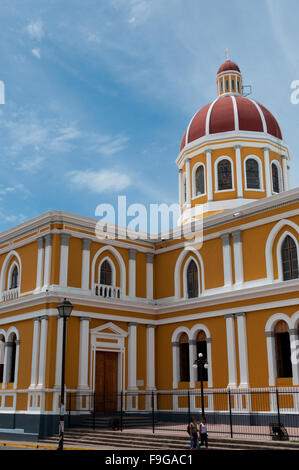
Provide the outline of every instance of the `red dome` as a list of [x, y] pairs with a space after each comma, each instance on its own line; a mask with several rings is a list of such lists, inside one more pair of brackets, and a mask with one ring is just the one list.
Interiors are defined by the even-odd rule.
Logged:
[[182, 139], [180, 151], [189, 143], [207, 135], [226, 132], [239, 131], [243, 131], [267, 133], [279, 139], [282, 139], [281, 130], [274, 116], [263, 106], [248, 98], [231, 95], [218, 97], [214, 102], [205, 106], [194, 115]]
[[228, 59], [219, 67], [217, 74], [219, 74], [225, 71], [233, 70], [236, 71], [240, 72], [240, 70], [237, 64], [233, 62]]

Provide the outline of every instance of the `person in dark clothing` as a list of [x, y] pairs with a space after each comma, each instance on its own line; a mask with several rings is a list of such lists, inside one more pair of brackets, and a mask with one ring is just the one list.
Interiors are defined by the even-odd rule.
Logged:
[[197, 421], [195, 417], [192, 417], [191, 421], [189, 425], [190, 435], [191, 440], [190, 441], [190, 448], [193, 450], [198, 449], [196, 450], [200, 450], [200, 446], [198, 440], [198, 428]]

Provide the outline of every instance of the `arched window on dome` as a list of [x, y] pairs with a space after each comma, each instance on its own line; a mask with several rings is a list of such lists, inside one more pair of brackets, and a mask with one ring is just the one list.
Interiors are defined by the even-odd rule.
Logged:
[[110, 264], [106, 259], [102, 264], [100, 270], [100, 284], [106, 285], [108, 286], [112, 285], [112, 268]]
[[193, 259], [191, 260], [188, 266], [187, 271], [187, 290], [188, 298], [193, 298], [198, 297], [198, 270], [196, 264]]
[[295, 242], [291, 236], [287, 235], [282, 245], [281, 250], [282, 267], [283, 275], [283, 280], [289, 280], [298, 278], [298, 257], [297, 248]]
[[183, 382], [189, 382], [190, 380], [189, 356], [189, 339], [187, 334], [183, 332], [180, 336], [179, 340], [179, 344], [180, 366], [180, 381]]
[[253, 158], [248, 158], [246, 161], [246, 183], [247, 189], [260, 189], [260, 181], [259, 166], [258, 161]]
[[198, 196], [205, 193], [205, 170], [203, 165], [201, 165], [197, 167], [195, 174], [195, 195]]
[[292, 377], [291, 349], [290, 346], [290, 338], [288, 326], [286, 322], [280, 319], [275, 326], [274, 332], [275, 336], [275, 343], [276, 361], [277, 377], [285, 378]]
[[11, 273], [9, 283], [9, 289], [14, 289], [18, 287], [19, 270], [18, 269], [17, 265], [15, 265]]
[[[198, 332], [196, 339], [197, 353], [197, 358], [199, 353], [203, 354], [203, 358], [207, 363], [207, 347], [206, 334], [202, 330]], [[208, 370], [205, 368], [203, 368], [203, 380], [206, 381], [208, 380]], [[198, 382], [201, 378], [200, 377], [200, 369], [198, 366], [197, 371], [198, 377], [197, 375]]]
[[217, 165], [218, 190], [227, 190], [232, 189], [232, 169], [231, 162], [227, 159], [221, 159]]
[[272, 189], [274, 193], [280, 193], [281, 191], [281, 185], [280, 168], [279, 168], [277, 163], [272, 162], [271, 166], [272, 178]]

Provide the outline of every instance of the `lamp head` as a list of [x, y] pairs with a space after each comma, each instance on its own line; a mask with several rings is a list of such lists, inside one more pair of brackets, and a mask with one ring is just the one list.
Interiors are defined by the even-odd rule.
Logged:
[[69, 318], [71, 314], [73, 309], [73, 304], [72, 306], [71, 302], [67, 301], [66, 298], [58, 305], [57, 309], [59, 313], [60, 317], [66, 318], [67, 319]]

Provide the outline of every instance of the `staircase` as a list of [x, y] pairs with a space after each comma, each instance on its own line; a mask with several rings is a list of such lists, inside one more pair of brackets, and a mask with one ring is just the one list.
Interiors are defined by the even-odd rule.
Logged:
[[[89, 429], [111, 429], [111, 424], [113, 420], [117, 426], [115, 426], [118, 430], [120, 427], [121, 419], [119, 415], [97, 415], [94, 417], [91, 415], [89, 415], [84, 418], [81, 418], [80, 422], [76, 424], [76, 427], [88, 428]], [[152, 418], [151, 414], [147, 413], [143, 415], [141, 414], [135, 414], [123, 415], [122, 422], [124, 428], [143, 428], [152, 427]]]
[[[127, 448], [138, 450], [188, 450], [190, 447], [190, 440], [186, 432], [186, 437], [173, 434], [154, 434], [142, 431], [140, 432], [120, 431], [104, 430], [99, 429], [95, 430], [78, 428], [66, 429], [64, 437], [64, 442], [66, 446], [74, 446], [96, 448], [101, 448], [101, 446], [108, 446], [117, 450]], [[249, 439], [233, 439], [213, 437], [209, 437], [209, 448], [216, 450], [299, 450], [299, 443], [255, 440]], [[58, 445], [58, 437], [54, 436], [39, 441], [42, 444], [47, 444]]]

